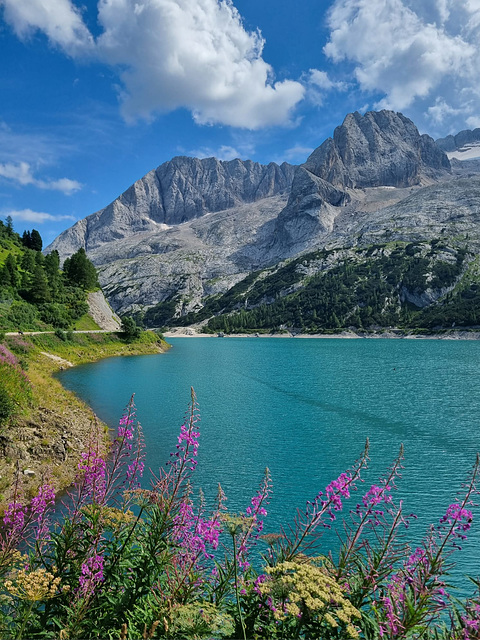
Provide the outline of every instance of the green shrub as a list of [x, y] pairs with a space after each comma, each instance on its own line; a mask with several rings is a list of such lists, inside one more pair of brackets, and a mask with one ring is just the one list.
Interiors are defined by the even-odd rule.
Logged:
[[6, 421], [12, 414], [14, 410], [14, 405], [4, 385], [0, 381], [0, 425], [4, 424]]
[[56, 337], [65, 342], [67, 339], [65, 332], [62, 329], [58, 328], [54, 331]]

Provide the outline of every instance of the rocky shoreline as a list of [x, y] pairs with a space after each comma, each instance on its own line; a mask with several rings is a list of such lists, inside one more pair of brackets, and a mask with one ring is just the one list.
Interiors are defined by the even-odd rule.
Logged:
[[108, 350], [91, 345], [89, 351], [79, 349], [67, 359], [46, 351], [36, 351], [29, 360], [27, 373], [34, 391], [35, 403], [26, 414], [17, 416], [8, 427], [0, 433], [0, 513], [13, 494], [17, 476], [22, 499], [28, 502], [35, 494], [38, 486], [48, 479], [58, 492], [66, 489], [72, 482], [76, 474], [79, 460], [96, 432], [107, 447], [110, 436], [110, 428], [96, 417], [92, 409], [72, 392], [65, 389], [55, 375], [59, 370], [82, 363], [95, 361], [112, 356], [162, 353], [169, 348], [165, 343], [140, 343], [126, 344], [120, 341]]
[[[480, 331], [456, 330], [452, 330], [428, 334], [408, 333], [395, 329], [390, 330], [371, 332], [356, 332], [347, 330], [334, 334], [319, 333], [315, 334], [295, 333], [291, 332], [285, 333], [273, 333], [269, 334], [257, 333], [249, 333], [227, 334], [220, 337], [233, 338], [289, 338], [312, 339], [398, 339], [463, 340], [476, 340], [480, 339]], [[220, 336], [215, 333], [204, 333], [195, 330], [189, 327], [183, 328], [184, 327], [163, 332], [165, 339], [178, 337], [187, 338], [215, 338]]]

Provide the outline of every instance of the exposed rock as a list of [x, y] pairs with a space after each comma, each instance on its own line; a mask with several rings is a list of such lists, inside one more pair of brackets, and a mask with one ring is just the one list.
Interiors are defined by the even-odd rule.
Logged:
[[413, 122], [401, 114], [390, 111], [367, 112], [364, 116], [357, 112], [347, 115], [342, 125], [336, 128], [333, 137], [328, 139], [312, 153], [305, 163], [297, 168], [287, 206], [279, 215], [272, 244], [276, 254], [283, 245], [285, 255], [291, 255], [318, 243], [318, 238], [330, 233], [333, 229], [335, 219], [343, 207], [356, 197], [355, 190], [386, 186], [400, 188], [429, 183], [447, 175], [451, 170], [448, 158], [428, 135], [420, 135]]
[[102, 291], [89, 292], [87, 301], [89, 306], [89, 314], [95, 322], [101, 329], [111, 331], [118, 331], [121, 326], [121, 321], [117, 314], [112, 310]]
[[246, 203], [253, 203], [289, 190], [293, 177], [294, 167], [288, 163], [263, 165], [247, 160], [220, 161], [214, 158], [200, 159], [188, 157], [177, 157], [158, 167], [136, 182], [118, 198], [105, 208], [80, 221], [64, 232], [48, 247], [46, 251], [58, 250], [62, 260], [71, 255], [82, 246], [89, 253], [103, 245], [144, 232], [157, 233], [168, 229], [169, 225], [177, 225], [210, 213], [233, 208]]
[[351, 188], [355, 189], [382, 186], [406, 187], [418, 184], [426, 180], [438, 179], [442, 175], [450, 171], [450, 165], [447, 157], [437, 146], [430, 136], [419, 134], [418, 130], [411, 120], [399, 113], [384, 110], [379, 112], [368, 112], [363, 116], [357, 112], [347, 115], [342, 125], [336, 128], [332, 139], [328, 139], [317, 149], [309, 157], [303, 167], [320, 178], [342, 189]]
[[444, 138], [436, 140], [436, 144], [445, 152], [450, 152], [458, 150], [468, 145], [476, 142], [480, 142], [480, 127], [473, 130], [464, 130], [455, 135], [450, 135]]

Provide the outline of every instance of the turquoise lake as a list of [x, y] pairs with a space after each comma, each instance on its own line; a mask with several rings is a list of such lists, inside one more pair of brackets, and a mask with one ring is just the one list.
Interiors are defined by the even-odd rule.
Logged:
[[[155, 471], [169, 459], [194, 386], [201, 410], [199, 462], [195, 485], [213, 500], [219, 481], [227, 496], [230, 511], [244, 511], [257, 488], [266, 465], [271, 469], [274, 490], [264, 531], [273, 532], [293, 518], [295, 512], [356, 460], [369, 437], [371, 459], [365, 483], [346, 505], [353, 509], [362, 492], [382, 474], [395, 459], [402, 442], [405, 447], [404, 468], [396, 500], [403, 499], [404, 512], [418, 515], [406, 535], [419, 542], [429, 523], [437, 523], [469, 474], [480, 446], [480, 341], [352, 339], [174, 338], [171, 351], [160, 355], [113, 358], [61, 372], [61, 382], [85, 400], [104, 421], [114, 428], [133, 392], [147, 447], [146, 467]], [[480, 507], [469, 539], [455, 556], [457, 578], [462, 572], [480, 576]], [[337, 542], [332, 532], [326, 532], [323, 553]]]

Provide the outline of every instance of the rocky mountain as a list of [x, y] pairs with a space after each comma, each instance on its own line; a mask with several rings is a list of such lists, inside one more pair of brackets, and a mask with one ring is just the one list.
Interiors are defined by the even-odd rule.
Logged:
[[170, 225], [178, 225], [212, 212], [227, 210], [246, 203], [253, 203], [287, 191], [291, 186], [295, 167], [285, 162], [280, 166], [272, 162], [266, 166], [250, 161], [235, 160], [226, 162], [213, 158], [201, 159], [186, 157], [176, 157], [147, 174], [137, 181], [118, 198], [106, 207], [80, 221], [64, 232], [50, 245], [49, 250], [57, 249], [64, 259], [82, 247], [90, 252], [108, 243], [131, 237], [139, 233], [165, 231]]
[[[336, 261], [350, 259], [359, 251], [367, 252], [370, 245], [423, 243], [452, 237], [451, 252], [463, 251], [461, 243], [479, 246], [480, 185], [476, 173], [453, 170], [446, 153], [427, 135], [421, 135], [408, 117], [389, 111], [347, 114], [343, 124], [298, 167], [270, 164], [266, 167], [250, 161], [221, 162], [215, 159], [175, 158], [146, 175], [109, 206], [83, 220], [59, 236], [47, 250], [57, 249], [64, 258], [83, 245], [99, 270], [100, 281], [112, 307], [120, 313], [134, 313], [152, 325], [204, 321], [212, 315], [236, 312], [232, 300], [246, 312], [251, 305], [263, 305], [292, 294], [303, 286], [301, 277], [282, 289], [283, 275], [267, 296], [239, 297], [234, 293], [257, 287], [257, 279], [269, 281], [273, 273], [281, 273], [308, 251], [328, 251], [329, 270]], [[427, 259], [430, 269], [443, 260], [444, 252]], [[399, 299], [409, 300], [397, 282]], [[309, 266], [307, 280], [315, 275], [315, 267]], [[311, 263], [324, 271], [325, 265], [315, 260]], [[419, 300], [423, 294], [419, 289], [411, 298]], [[428, 253], [422, 244], [418, 252]]]
[[365, 113], [364, 117], [357, 112], [347, 115], [342, 125], [336, 128], [333, 137], [328, 139], [310, 155], [306, 162], [296, 170], [287, 206], [279, 215], [275, 230], [274, 245], [284, 245], [284, 254], [291, 255], [317, 243], [318, 236], [326, 236], [332, 232], [335, 220], [341, 211], [349, 202], [358, 198], [358, 191], [379, 187], [394, 187], [398, 189], [428, 184], [446, 176], [451, 172], [450, 162], [431, 137], [419, 133], [413, 122], [401, 114], [387, 111]]
[[463, 148], [473, 144], [480, 144], [480, 127], [473, 130], [464, 130], [455, 135], [448, 135], [447, 137], [436, 140], [437, 146], [445, 152], [453, 152], [461, 150]]

